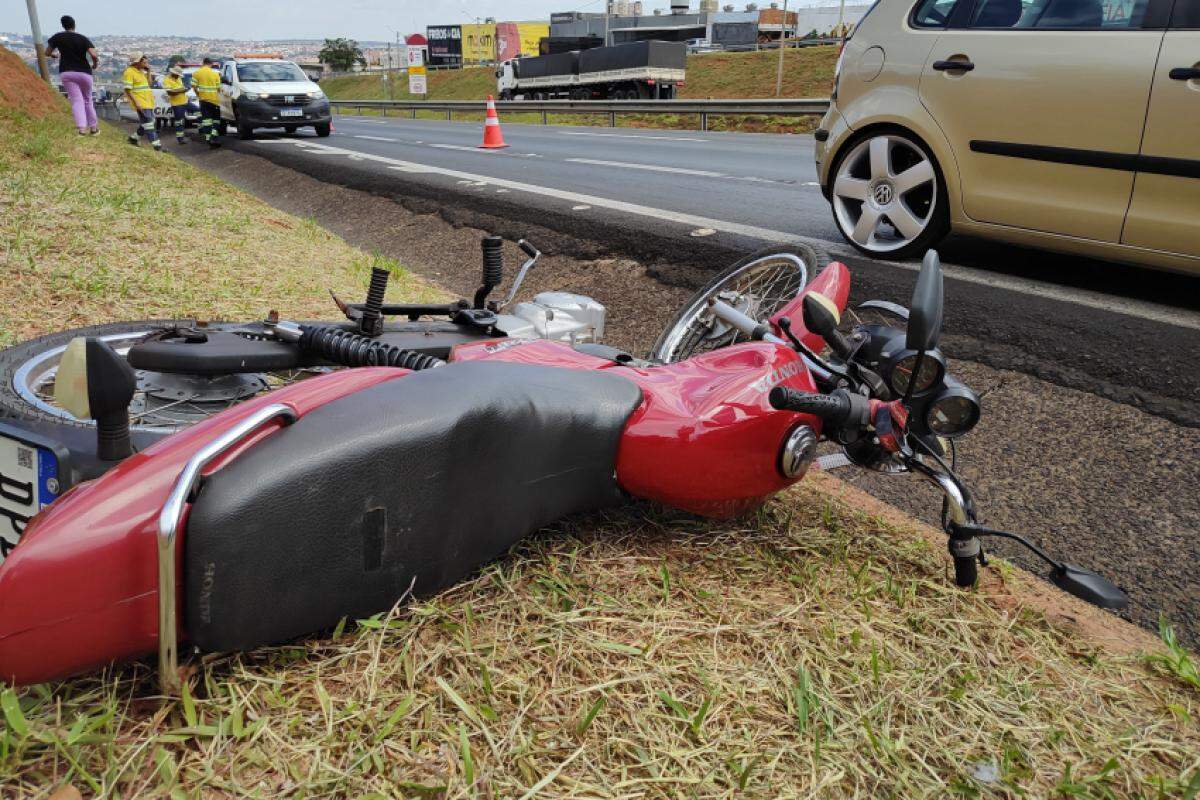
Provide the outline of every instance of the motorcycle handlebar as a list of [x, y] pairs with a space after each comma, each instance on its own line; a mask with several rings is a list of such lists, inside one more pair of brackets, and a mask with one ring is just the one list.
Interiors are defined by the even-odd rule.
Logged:
[[781, 385], [772, 389], [768, 398], [771, 405], [776, 409], [811, 414], [834, 426], [864, 429], [870, 426], [871, 414], [870, 398], [842, 389], [838, 389], [828, 394], [822, 394], [796, 390]]
[[775, 386], [769, 394], [769, 403], [776, 409], [811, 414], [831, 423], [840, 425], [850, 418], [853, 404], [849, 393], [839, 389], [829, 395], [796, 390], [781, 386]]

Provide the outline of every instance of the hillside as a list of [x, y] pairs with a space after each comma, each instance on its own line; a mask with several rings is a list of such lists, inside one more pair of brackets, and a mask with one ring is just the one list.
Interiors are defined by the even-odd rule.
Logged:
[[[680, 98], [774, 98], [778, 58], [778, 51], [763, 52], [694, 54], [688, 57], [686, 82]], [[834, 45], [786, 50], [782, 96], [792, 98], [828, 97], [838, 50]], [[481, 100], [496, 91], [492, 70], [485, 68], [430, 71], [428, 100]], [[406, 77], [400, 73], [391, 88], [379, 74], [327, 78], [321, 85], [330, 98], [351, 100], [422, 99], [408, 94]], [[710, 120], [713, 129], [765, 130], [782, 132], [812, 130], [817, 118], [788, 119], [715, 117]], [[617, 124], [639, 127], [691, 128], [696, 126], [696, 117], [679, 118], [656, 116], [624, 115]], [[552, 121], [574, 124], [607, 124], [607, 118], [587, 115], [552, 115]], [[505, 119], [516, 122], [540, 122], [538, 115], [507, 115]], [[474, 119], [476, 115], [461, 115], [461, 119]]]
[[[997, 561], [974, 591], [951, 586], [943, 537], [824, 475], [815, 475], [746, 519], [716, 523], [644, 504], [573, 518], [551, 525], [456, 588], [304, 640], [242, 654], [186, 655], [186, 690], [179, 699], [157, 696], [152, 657], [76, 679], [15, 690], [0, 687], [0, 796], [7, 798], [87, 797], [457, 798], [1098, 797], [1193, 798], [1200, 785], [1200, 677], [1188, 656]], [[109, 125], [100, 138], [77, 137], [61, 103], [42, 85], [22, 83], [21, 107], [0, 99], [0, 341], [9, 342], [64, 327], [120, 319], [195, 313], [211, 318], [257, 316], [270, 307], [295, 316], [328, 312], [326, 285], [359, 296], [374, 257], [307, 221], [279, 211], [169, 155], [128, 147]], [[400, 271], [395, 296], [432, 301], [441, 291]], [[15, 86], [25, 68], [0, 49], [0, 87]]]

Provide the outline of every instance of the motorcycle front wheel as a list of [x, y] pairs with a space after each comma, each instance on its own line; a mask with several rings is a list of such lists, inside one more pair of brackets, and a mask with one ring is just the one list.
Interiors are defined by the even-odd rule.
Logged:
[[650, 351], [649, 359], [661, 363], [673, 363], [745, 340], [744, 336], [715, 317], [709, 309], [708, 299], [716, 297], [757, 320], [765, 321], [774, 315], [804, 289], [809, 279], [821, 265], [820, 256], [813, 248], [803, 244], [766, 248], [743, 258], [716, 276], [683, 305], [666, 327]]
[[[62, 355], [71, 339], [82, 336], [103, 338], [118, 354], [125, 356], [131, 346], [152, 333], [180, 325], [182, 320], [144, 320], [100, 325], [57, 332], [18, 344], [0, 352], [0, 419], [5, 417], [86, 428], [94, 426], [93, 420], [78, 419], [56, 402], [54, 396], [55, 378]], [[206, 376], [137, 371], [137, 389], [130, 407], [131, 430], [168, 435], [253, 397], [280, 388], [310, 376], [329, 371], [326, 366], [255, 373]], [[209, 323], [210, 330], [243, 328], [239, 323]]]

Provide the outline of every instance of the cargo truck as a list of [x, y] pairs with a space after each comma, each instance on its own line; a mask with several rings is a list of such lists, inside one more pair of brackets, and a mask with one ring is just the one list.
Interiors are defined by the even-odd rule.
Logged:
[[536, 100], [553, 99], [595, 100], [674, 99], [685, 78], [686, 43], [648, 40], [617, 45], [513, 59], [502, 62], [496, 71], [497, 94], [501, 100]]

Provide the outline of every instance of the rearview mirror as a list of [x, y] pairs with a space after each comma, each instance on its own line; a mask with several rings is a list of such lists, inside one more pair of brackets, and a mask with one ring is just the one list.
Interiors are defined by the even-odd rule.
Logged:
[[912, 299], [906, 333], [906, 347], [911, 350], [926, 351], [934, 349], [938, 344], [942, 326], [944, 297], [943, 280], [939, 255], [936, 251], [931, 249], [925, 255]]

